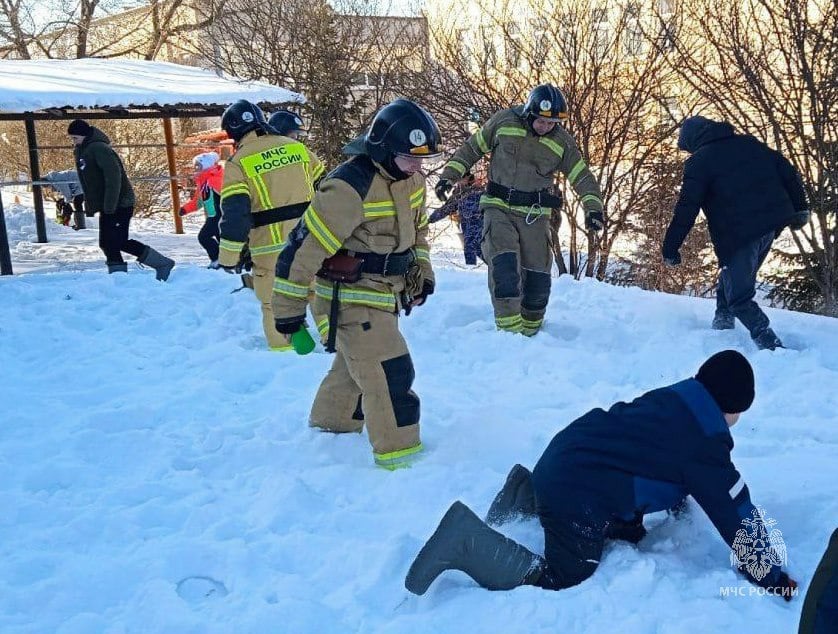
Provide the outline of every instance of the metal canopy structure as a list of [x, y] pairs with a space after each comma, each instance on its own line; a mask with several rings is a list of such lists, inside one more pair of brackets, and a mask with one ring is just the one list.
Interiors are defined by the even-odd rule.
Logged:
[[[23, 121], [26, 131], [38, 243], [47, 242], [36, 128], [35, 121], [125, 119], [156, 119], [162, 121], [168, 164], [175, 228], [177, 233], [184, 232], [178, 211], [180, 206], [171, 118], [200, 118], [220, 116], [228, 104], [238, 99], [249, 99], [267, 110], [291, 103], [305, 103], [305, 98], [298, 93], [262, 82], [248, 81], [202, 69], [163, 62], [114, 59], [79, 59], [75, 60], [4, 60], [0, 66], [0, 121]], [[11, 261], [2, 202], [0, 195], [0, 275], [12, 274]]]

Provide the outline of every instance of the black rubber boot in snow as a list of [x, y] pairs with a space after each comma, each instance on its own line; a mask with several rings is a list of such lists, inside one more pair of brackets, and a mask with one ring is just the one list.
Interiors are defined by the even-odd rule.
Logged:
[[127, 264], [123, 262], [121, 263], [107, 263], [108, 273], [111, 274], [118, 272], [127, 272]]
[[715, 330], [727, 330], [735, 328], [735, 317], [730, 313], [716, 312], [712, 322], [712, 328]]
[[172, 269], [175, 265], [175, 261], [169, 258], [164, 256], [148, 245], [139, 259], [142, 264], [156, 269], [156, 279], [165, 282], [168, 278]]
[[753, 341], [760, 350], [773, 350], [784, 347], [781, 341], [770, 327], [753, 337]]
[[517, 516], [531, 517], [536, 515], [536, 501], [531, 479], [532, 473], [520, 464], [516, 464], [511, 470], [507, 477], [503, 488], [498, 492], [487, 513], [485, 520], [489, 525], [499, 525], [509, 521]]
[[524, 547], [489, 527], [466, 506], [457, 500], [447, 511], [436, 530], [420, 551], [411, 566], [405, 580], [405, 587], [414, 594], [423, 595], [438, 576], [446, 570], [459, 570], [466, 573], [482, 587], [492, 590], [507, 590], [523, 585], [533, 585], [540, 578], [544, 561]]

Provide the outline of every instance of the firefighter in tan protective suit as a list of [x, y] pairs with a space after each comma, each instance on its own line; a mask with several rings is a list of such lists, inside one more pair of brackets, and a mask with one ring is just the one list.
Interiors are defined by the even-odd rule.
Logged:
[[276, 351], [291, 350], [290, 337], [276, 331], [271, 306], [276, 261], [288, 235], [309, 205], [317, 182], [326, 172], [319, 159], [298, 140], [276, 134], [268, 125], [261, 110], [255, 105], [245, 100], [239, 100], [227, 108], [222, 117], [222, 127], [236, 143], [236, 153], [226, 162], [221, 198], [222, 216], [220, 224], [219, 265], [229, 273], [239, 267], [244, 245], [248, 244], [253, 263], [253, 284], [255, 293], [261, 303], [263, 327], [269, 349]]
[[548, 83], [533, 88], [525, 105], [500, 111], [494, 115], [456, 151], [443, 170], [435, 190], [440, 200], [445, 200], [455, 181], [460, 180], [483, 155], [490, 154], [489, 182], [480, 202], [484, 215], [482, 253], [489, 266], [489, 284], [497, 329], [533, 336], [541, 328], [550, 293], [553, 256], [549, 227], [551, 208], [561, 207], [561, 197], [551, 191], [557, 171], [563, 173], [579, 197], [585, 212], [585, 222], [587, 230], [600, 231], [604, 226], [603, 203], [599, 185], [589, 170], [573, 138], [559, 123], [567, 118], [567, 104], [562, 92]]
[[422, 448], [419, 432], [420, 399], [411, 389], [415, 371], [406, 343], [398, 328], [398, 311], [420, 305], [435, 290], [427, 240], [428, 220], [425, 209], [425, 178], [420, 170], [423, 159], [439, 156], [440, 132], [430, 115], [411, 101], [398, 99], [379, 110], [353, 157], [326, 176], [277, 261], [274, 302], [277, 331], [294, 333], [304, 321], [308, 287], [316, 275], [315, 314], [329, 314], [329, 335], [327, 349], [337, 353], [330, 371], [321, 384], [312, 407], [309, 425], [331, 432], [359, 432], [366, 423], [376, 465], [391, 470], [406, 466]]

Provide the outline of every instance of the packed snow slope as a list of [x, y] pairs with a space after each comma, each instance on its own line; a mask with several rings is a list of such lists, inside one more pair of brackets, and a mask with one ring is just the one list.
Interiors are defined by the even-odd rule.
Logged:
[[[437, 292], [401, 324], [415, 360], [425, 454], [412, 468], [391, 473], [374, 467], [366, 436], [321, 434], [306, 427], [310, 403], [332, 357], [321, 352], [304, 357], [263, 350], [258, 307], [250, 291], [231, 294], [238, 279], [209, 269], [194, 237], [201, 219], [190, 216], [185, 236], [172, 235], [167, 221], [137, 221], [137, 236], [179, 261], [168, 283], [158, 283], [149, 269], [107, 276], [96, 245], [96, 230], [76, 232], [49, 223], [50, 244], [35, 245], [32, 210], [12, 204], [7, 211], [16, 269], [24, 274], [0, 279], [0, 402], [0, 630], [6, 634], [231, 634], [456, 633], [619, 632], [623, 634], [757, 631], [768, 634], [795, 632], [803, 597], [791, 602], [747, 594], [751, 586], [730, 567], [728, 549], [697, 505], [685, 518], [648, 517], [649, 534], [638, 546], [610, 544], [594, 577], [561, 593], [526, 587], [507, 592], [484, 591], [460, 572], [446, 572], [423, 598], [410, 595], [402, 586], [407, 567], [450, 503], [459, 498], [482, 515], [514, 462], [532, 466], [552, 436], [583, 412], [691, 376], [706, 357], [722, 348], [738, 348], [754, 363], [757, 382], [757, 402], [734, 429], [734, 458], [756, 501], [782, 532], [788, 551], [788, 569], [805, 589], [838, 519], [838, 320], [769, 310], [775, 330], [793, 349], [759, 353], [741, 327], [727, 333], [709, 330], [713, 302], [556, 278], [544, 331], [531, 339], [494, 331], [484, 269], [462, 270], [438, 253]], [[504, 526], [504, 532], [540, 552], [544, 540], [535, 521]], [[728, 587], [743, 588], [742, 595], [721, 593]]]

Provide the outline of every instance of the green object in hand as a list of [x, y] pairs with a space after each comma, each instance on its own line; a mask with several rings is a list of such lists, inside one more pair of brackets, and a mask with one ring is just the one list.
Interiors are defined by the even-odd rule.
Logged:
[[313, 351], [315, 347], [315, 342], [304, 325], [302, 325], [298, 331], [292, 334], [290, 338], [292, 347], [298, 355], [306, 355]]

